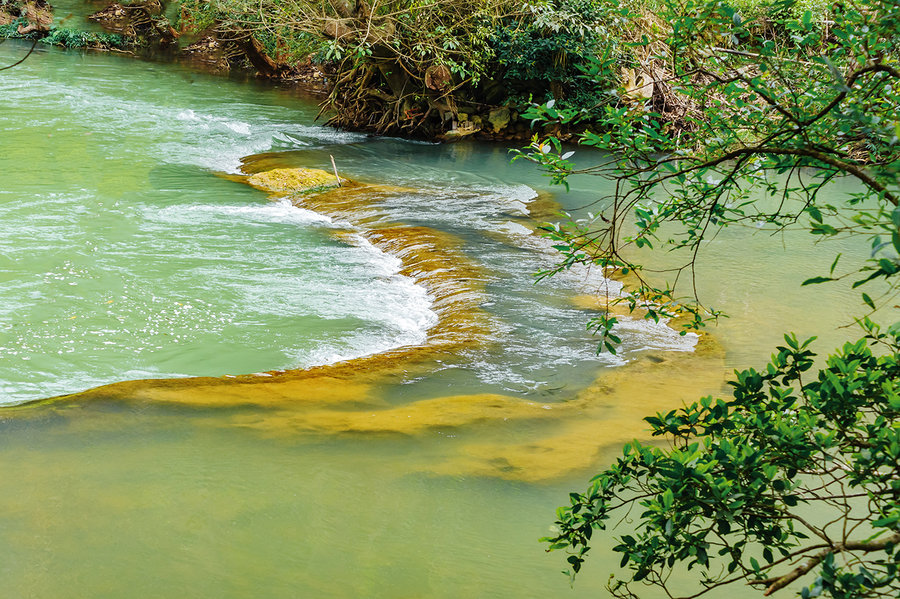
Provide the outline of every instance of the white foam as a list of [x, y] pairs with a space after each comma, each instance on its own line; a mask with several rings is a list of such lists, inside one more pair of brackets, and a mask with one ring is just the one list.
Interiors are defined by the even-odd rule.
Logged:
[[361, 234], [358, 233], [348, 236], [348, 240], [357, 247], [361, 248], [370, 254], [373, 258], [372, 265], [379, 270], [379, 274], [383, 276], [398, 274], [402, 266], [402, 261], [397, 257], [380, 250]]
[[[380, 278], [372, 283], [376, 293], [367, 295], [361, 304], [366, 308], [366, 319], [375, 318], [384, 323], [397, 334], [400, 340], [399, 345], [422, 344], [427, 338], [427, 331], [438, 323], [439, 317], [433, 309], [433, 299], [424, 287], [419, 284], [412, 278], [399, 273], [403, 265], [400, 259], [377, 248], [361, 235], [355, 235], [350, 239], [355, 244], [370, 255], [370, 263]], [[390, 304], [385, 311], [385, 303]], [[365, 301], [370, 298], [376, 301]]]
[[623, 339], [627, 351], [637, 351], [656, 350], [686, 352], [690, 352], [694, 350], [699, 339], [698, 333], [689, 332], [683, 335], [668, 326], [668, 319], [661, 319], [657, 322], [648, 319], [626, 318], [621, 318], [612, 331]]
[[[511, 217], [528, 216], [527, 202], [537, 197], [537, 192], [526, 185], [506, 185], [492, 186], [489, 190], [483, 187], [468, 185], [436, 188], [433, 179], [422, 184], [421, 190], [414, 193], [400, 194], [384, 198], [383, 203], [397, 220], [425, 220], [453, 227], [463, 226], [481, 231], [494, 231], [499, 223]], [[403, 184], [410, 184], [407, 180]], [[411, 184], [418, 185], [418, 181]]]
[[287, 224], [329, 226], [333, 224], [329, 217], [294, 205], [287, 199], [283, 198], [273, 202], [245, 205], [221, 205], [199, 204], [169, 206], [161, 209], [151, 208], [144, 208], [144, 216], [151, 220], [161, 220], [169, 223], [192, 224], [201, 221], [211, 222], [224, 219], [236, 219], [265, 223], [283, 223]]
[[295, 366], [306, 367], [332, 363], [380, 353], [403, 346], [420, 345], [426, 342], [428, 330], [438, 323], [439, 317], [433, 309], [433, 298], [412, 278], [399, 273], [403, 265], [400, 259], [379, 249], [360, 234], [354, 234], [348, 240], [365, 255], [367, 269], [377, 277], [367, 288], [351, 291], [354, 297], [341, 308], [341, 315], [353, 315], [365, 321], [379, 324], [378, 331], [348, 336], [321, 344], [314, 349], [291, 355]]
[[235, 122], [225, 121], [224, 124], [226, 127], [237, 133], [241, 135], [249, 136], [251, 132], [251, 129], [249, 124], [241, 122]]
[[517, 184], [513, 185], [502, 185], [498, 193], [502, 193], [506, 197], [516, 201], [527, 202], [536, 199], [539, 195], [537, 191], [531, 187], [525, 184]]
[[[166, 106], [167, 98], [140, 100], [104, 93], [106, 88], [94, 81], [64, 83], [33, 75], [24, 70], [16, 75], [24, 81], [14, 89], [19, 102], [46, 102], [48, 97], [65, 103], [74, 116], [68, 119], [46, 117], [22, 125], [45, 128], [51, 126], [61, 132], [75, 128], [100, 131], [110, 140], [123, 135], [122, 154], [147, 151], [123, 142], [126, 135], [141, 135], [152, 142], [152, 153], [161, 161], [199, 166], [213, 170], [237, 173], [243, 156], [270, 150], [277, 144], [283, 149], [315, 145], [353, 143], [365, 138], [364, 134], [339, 131], [321, 126], [299, 125], [296, 111], [282, 107], [252, 107], [238, 103], [218, 104], [211, 108]], [[255, 109], [253, 124], [247, 122], [240, 117], [247, 114], [249, 108]]]
[[[256, 312], [291, 318], [301, 309], [305, 315], [328, 319], [356, 318], [371, 325], [367, 330], [336, 340], [332, 339], [310, 350], [285, 349], [285, 353], [291, 360], [285, 367], [308, 367], [370, 355], [402, 346], [421, 344], [427, 340], [427, 331], [438, 322], [438, 315], [432, 310], [433, 300], [425, 289], [413, 279], [399, 273], [403, 265], [400, 259], [377, 248], [358, 232], [347, 237], [351, 246], [335, 254], [334, 248], [322, 250], [321, 261], [337, 260], [336, 268], [351, 268], [343, 279], [316, 281], [314, 290], [310, 290], [310, 280], [294, 276], [288, 271], [253, 270], [241, 274], [239, 287], [242, 297], [242, 304]], [[198, 217], [208, 220], [241, 218], [267, 223], [288, 223], [302, 226], [313, 225], [334, 226], [330, 218], [311, 211], [293, 206], [287, 199], [276, 202], [247, 206], [219, 206], [201, 205], [175, 206], [149, 212], [150, 216], [170, 222], [196, 223]], [[223, 274], [206, 269], [199, 269], [197, 273], [223, 282]], [[285, 259], [283, 255], [270, 256], [275, 267]], [[346, 276], [359, 280], [357, 284], [348, 284]], [[305, 259], [317, 260], [315, 254]], [[327, 301], [332, 296], [340, 301]], [[251, 251], [250, 259], [256, 258]]]
[[519, 223], [508, 221], [497, 225], [497, 230], [502, 232], [511, 237], [518, 238], [531, 238], [535, 233], [529, 228]]

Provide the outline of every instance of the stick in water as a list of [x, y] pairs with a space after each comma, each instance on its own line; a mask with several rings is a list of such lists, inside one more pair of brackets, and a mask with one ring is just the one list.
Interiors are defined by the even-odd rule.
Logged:
[[337, 171], [335, 161], [333, 157], [333, 155], [330, 155], [331, 160], [338, 186], [342, 187], [340, 178]]

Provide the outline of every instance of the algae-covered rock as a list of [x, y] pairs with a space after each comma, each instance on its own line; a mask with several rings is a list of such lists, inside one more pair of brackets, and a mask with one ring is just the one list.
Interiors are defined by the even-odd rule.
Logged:
[[[339, 183], [334, 174], [320, 169], [298, 168], [279, 168], [268, 171], [257, 173], [249, 177], [247, 181], [252, 186], [271, 192], [306, 192], [318, 190], [325, 188], [338, 187]], [[348, 182], [342, 179], [341, 183]]]
[[511, 113], [509, 109], [505, 108], [499, 108], [490, 111], [488, 118], [489, 123], [492, 125], [494, 132], [499, 132], [509, 124], [511, 117]]

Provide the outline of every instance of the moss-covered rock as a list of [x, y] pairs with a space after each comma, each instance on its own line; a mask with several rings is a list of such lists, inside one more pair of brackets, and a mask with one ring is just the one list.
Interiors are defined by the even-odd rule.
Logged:
[[[320, 169], [298, 168], [277, 168], [268, 171], [257, 173], [249, 177], [247, 181], [252, 186], [271, 192], [289, 192], [300, 193], [316, 191], [326, 188], [338, 187], [339, 183], [334, 174]], [[348, 183], [343, 178], [341, 184]]]
[[495, 133], [502, 131], [509, 123], [511, 119], [511, 113], [509, 109], [504, 107], [502, 107], [490, 111], [487, 120], [492, 126]]

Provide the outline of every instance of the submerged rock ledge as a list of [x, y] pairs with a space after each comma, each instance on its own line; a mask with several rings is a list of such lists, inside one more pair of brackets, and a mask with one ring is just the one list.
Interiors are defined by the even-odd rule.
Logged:
[[[286, 197], [295, 205], [351, 225], [357, 233], [378, 249], [399, 259], [402, 263], [400, 274], [407, 276], [427, 289], [439, 320], [428, 332], [428, 339], [424, 345], [399, 348], [380, 355], [391, 360], [401, 359], [408, 365], [413, 358], [417, 362], [443, 353], [448, 360], [464, 348], [489, 343], [489, 317], [480, 307], [486, 300], [484, 285], [487, 277], [483, 269], [462, 253], [460, 240], [450, 234], [427, 227], [391, 222], [378, 205], [379, 200], [405, 190], [389, 186], [361, 183], [341, 178], [341, 186], [337, 186], [335, 175], [317, 169], [299, 168], [276, 168], [253, 172], [255, 167], [266, 163], [245, 159], [246, 182], [277, 197]], [[353, 244], [347, 233], [338, 230], [334, 234]]]
[[[334, 175], [325, 171], [272, 168], [271, 160], [244, 161], [244, 175], [234, 178], [348, 225], [372, 245], [401, 259], [401, 272], [429, 290], [439, 322], [430, 328], [425, 343], [325, 366], [234, 377], [136, 380], [106, 385], [75, 394], [31, 402], [2, 410], [3, 418], [60, 418], [76, 420], [81, 426], [111, 428], [130, 414], [104, 408], [109, 403], [131, 405], [143, 412], [178, 407], [200, 408], [189, 412], [199, 426], [239, 428], [262, 435], [294, 438], [350, 434], [374, 440], [385, 435], [413, 437], [474, 429], [494, 431], [487, 438], [469, 434], [442, 449], [441, 455], [411, 456], [409, 469], [441, 475], [475, 475], [533, 482], [557, 478], [594, 467], [599, 457], [644, 432], [642, 417], [721, 390], [726, 376], [723, 352], [712, 337], [704, 334], [694, 352], [647, 352], [626, 365], [611, 370], [598, 367], [597, 380], [587, 388], [564, 393], [545, 403], [502, 393], [459, 394], [451, 391], [445, 396], [429, 396], [398, 404], [386, 400], [385, 391], [406, 379], [431, 372], [466, 349], [492, 343], [493, 318], [483, 310], [487, 273], [463, 254], [459, 238], [430, 228], [391, 222], [379, 202], [403, 189], [342, 179], [338, 188]], [[335, 229], [335, 236], [348, 236], [347, 230]]]

